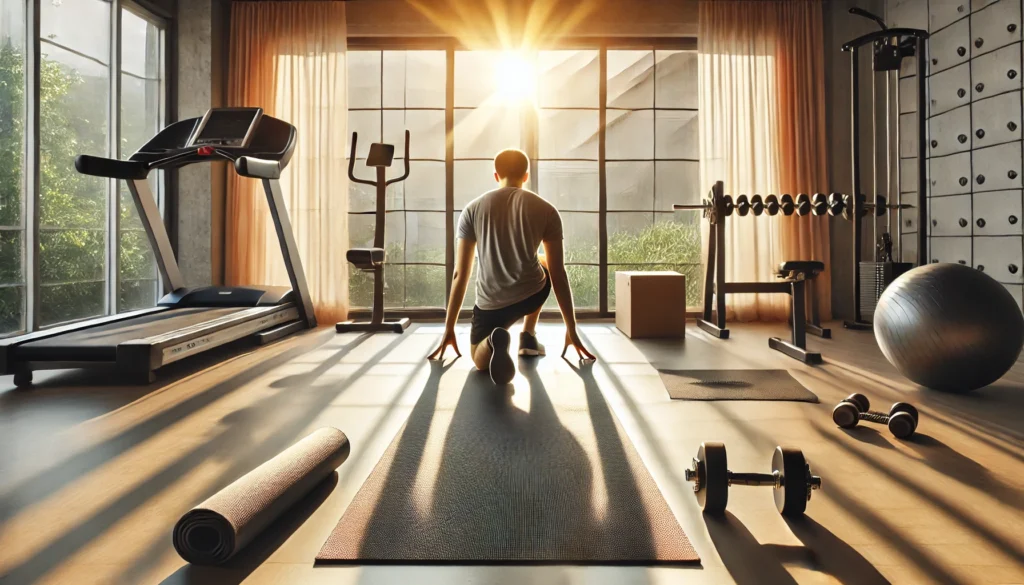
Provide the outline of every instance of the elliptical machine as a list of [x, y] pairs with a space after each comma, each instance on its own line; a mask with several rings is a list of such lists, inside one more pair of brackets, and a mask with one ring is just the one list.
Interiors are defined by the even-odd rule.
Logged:
[[376, 168], [376, 179], [371, 181], [357, 178], [354, 173], [358, 133], [353, 131], [348, 169], [349, 179], [356, 183], [372, 185], [376, 188], [375, 225], [373, 248], [355, 248], [347, 250], [346, 259], [361, 271], [374, 273], [374, 286], [372, 312], [370, 321], [357, 322], [352, 320], [336, 323], [336, 332], [371, 332], [388, 331], [396, 333], [404, 333], [411, 321], [407, 318], [392, 320], [384, 320], [384, 302], [385, 226], [386, 186], [406, 180], [410, 171], [409, 158], [410, 132], [405, 130], [404, 173], [400, 178], [386, 180], [386, 169], [392, 165], [395, 145], [380, 143], [371, 143], [365, 166]]

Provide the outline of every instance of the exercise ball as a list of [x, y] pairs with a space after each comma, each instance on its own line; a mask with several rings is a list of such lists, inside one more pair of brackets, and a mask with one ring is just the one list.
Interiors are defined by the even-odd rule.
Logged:
[[873, 325], [877, 343], [886, 357], [904, 376], [925, 387], [943, 391], [964, 392], [987, 386], [1001, 377], [1015, 364], [1024, 344], [1024, 317], [1012, 295], [998, 282], [980, 270], [954, 263], [937, 263], [914, 268], [899, 277], [886, 288], [876, 306]]

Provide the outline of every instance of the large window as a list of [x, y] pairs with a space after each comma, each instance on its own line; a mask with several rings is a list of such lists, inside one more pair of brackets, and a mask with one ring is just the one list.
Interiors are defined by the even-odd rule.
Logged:
[[[164, 53], [164, 31], [158, 23], [140, 12], [122, 9], [121, 24], [121, 137], [120, 148], [122, 158], [130, 156], [163, 128], [165, 119]], [[156, 303], [160, 290], [155, 258], [132, 197], [124, 182], [119, 182], [118, 213], [119, 225], [117, 287], [118, 294], [117, 311], [122, 312], [152, 306]], [[150, 189], [162, 208], [164, 192], [163, 170], [150, 175]]]
[[[445, 211], [446, 207], [445, 184], [446, 135], [445, 130], [445, 51], [351, 51], [349, 55], [349, 132], [358, 132], [356, 176], [373, 180], [376, 169], [364, 166], [370, 142], [384, 141], [395, 145], [395, 159], [386, 176], [390, 179], [400, 176], [404, 167], [404, 130], [411, 132], [409, 179], [387, 188], [386, 239], [385, 302], [388, 307], [442, 307], [445, 300]], [[354, 247], [370, 247], [374, 238], [376, 194], [372, 187], [353, 183], [350, 190], [349, 217], [350, 244]], [[373, 282], [371, 273], [353, 272], [349, 282], [352, 305], [365, 307], [371, 303]]]
[[[679, 270], [689, 277], [688, 304], [697, 306], [700, 281], [700, 236], [697, 212], [672, 213], [671, 204], [698, 202], [696, 53], [680, 48], [654, 50], [650, 49], [553, 49], [523, 53], [452, 49], [445, 51], [349, 51], [350, 128], [363, 136], [381, 136], [400, 147], [403, 128], [412, 130], [414, 163], [406, 189], [387, 194], [388, 261], [385, 298], [387, 308], [443, 308], [459, 215], [469, 201], [494, 187], [492, 158], [500, 149], [512, 147], [523, 149], [531, 159], [530, 187], [552, 202], [562, 213], [567, 266], [578, 309], [603, 312], [614, 309], [614, 272], [621, 270]], [[350, 232], [353, 245], [370, 245], [373, 227], [373, 194], [361, 185], [351, 186]], [[351, 279], [353, 307], [367, 307], [373, 286], [368, 275], [357, 274]], [[472, 284], [463, 305], [470, 308], [475, 300]], [[416, 63], [416, 78], [409, 77], [409, 63]], [[418, 193], [416, 207], [409, 202], [412, 189]], [[389, 119], [405, 124], [389, 131]], [[448, 227], [439, 211], [452, 214]], [[401, 165], [397, 161], [388, 176], [398, 174]], [[404, 81], [388, 89], [388, 79]], [[452, 138], [446, 153], [445, 132]], [[557, 307], [552, 297], [547, 308]]]
[[701, 282], [699, 216], [698, 212], [672, 213], [673, 203], [699, 204], [702, 190], [698, 180], [696, 53], [691, 51], [665, 50], [609, 50], [607, 71], [607, 135], [606, 164], [607, 186], [608, 289], [609, 303], [614, 303], [615, 272], [622, 270], [674, 270], [687, 275], [688, 305], [697, 306]]
[[[126, 188], [112, 180], [78, 174], [74, 167], [74, 156], [85, 154], [108, 157], [127, 157], [164, 123], [163, 25], [124, 1], [117, 19], [112, 18], [115, 4], [104, 0], [39, 1], [39, 34], [37, 59], [26, 59], [36, 44], [27, 31], [26, 2], [0, 1], [0, 156], [0, 335], [154, 304], [157, 292], [154, 262]], [[38, 135], [32, 135], [31, 111], [38, 112]], [[161, 176], [152, 177], [155, 193], [162, 193]], [[24, 171], [39, 166], [38, 180]], [[38, 93], [38, 103], [27, 104], [25, 98]], [[26, 70], [26, 63], [38, 63], [38, 70]], [[38, 248], [32, 245], [30, 235], [38, 239]]]
[[59, 3], [41, 2], [40, 139], [39, 143], [40, 173], [39, 212], [40, 326], [103, 314], [106, 307], [106, 239], [108, 179], [77, 174], [73, 165], [75, 155], [82, 154], [109, 156], [109, 131], [111, 4], [101, 0], [70, 0]]

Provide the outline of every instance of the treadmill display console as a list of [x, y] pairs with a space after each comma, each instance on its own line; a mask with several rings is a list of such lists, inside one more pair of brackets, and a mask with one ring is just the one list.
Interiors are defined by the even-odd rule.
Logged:
[[191, 137], [188, 146], [215, 146], [244, 148], [248, 146], [252, 136], [263, 114], [262, 108], [215, 108], [208, 111], [202, 119]]

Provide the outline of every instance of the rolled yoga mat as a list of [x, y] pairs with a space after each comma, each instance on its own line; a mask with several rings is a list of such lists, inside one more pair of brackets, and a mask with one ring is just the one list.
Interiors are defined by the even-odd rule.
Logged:
[[218, 565], [227, 561], [247, 545], [278, 517], [309, 493], [339, 467], [347, 458], [350, 452], [350, 444], [345, 434], [338, 429], [326, 427], [314, 432], [220, 491], [185, 514], [174, 527], [173, 544], [179, 555], [188, 562], [199, 565]]

